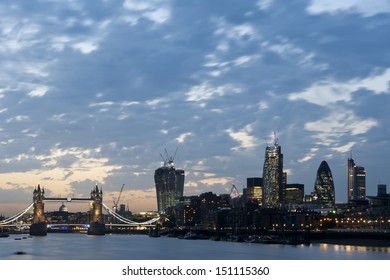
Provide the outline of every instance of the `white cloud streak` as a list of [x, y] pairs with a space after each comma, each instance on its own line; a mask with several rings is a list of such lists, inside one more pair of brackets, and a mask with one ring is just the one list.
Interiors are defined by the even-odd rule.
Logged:
[[377, 14], [384, 13], [390, 13], [390, 2], [387, 0], [377, 0], [373, 1], [361, 0], [344, 0], [340, 1], [328, 0], [311, 0], [310, 4], [307, 8], [307, 13], [314, 15], [325, 13], [335, 14], [342, 12], [353, 13], [357, 13], [367, 17], [373, 16]]
[[297, 100], [301, 99], [307, 102], [323, 106], [327, 106], [341, 101], [346, 103], [353, 101], [353, 93], [360, 89], [364, 89], [370, 91], [375, 94], [384, 94], [389, 92], [390, 72], [390, 68], [385, 70], [382, 74], [372, 75], [363, 79], [353, 79], [345, 82], [325, 81], [321, 81], [314, 84], [302, 92], [289, 94], [288, 98], [291, 100]]

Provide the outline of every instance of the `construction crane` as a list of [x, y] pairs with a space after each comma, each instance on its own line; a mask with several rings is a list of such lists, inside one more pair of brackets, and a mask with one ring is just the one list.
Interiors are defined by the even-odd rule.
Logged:
[[124, 188], [124, 185], [126, 184], [123, 184], [120, 191], [117, 199], [112, 202], [114, 203], [113, 210], [116, 212], [118, 208], [118, 204], [122, 193]]
[[[243, 202], [242, 197], [238, 190], [234, 184], [233, 183], [231, 188], [230, 195], [230, 202], [233, 208], [243, 207]], [[233, 193], [235, 193], [235, 196], [233, 196]]]
[[231, 197], [234, 191], [236, 192], [236, 197], [240, 197], [241, 196], [238, 190], [234, 184], [232, 184], [232, 187], [230, 193], [230, 195]]

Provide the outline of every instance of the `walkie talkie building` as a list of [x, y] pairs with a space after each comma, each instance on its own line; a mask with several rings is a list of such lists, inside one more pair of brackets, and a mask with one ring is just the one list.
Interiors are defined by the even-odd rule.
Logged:
[[173, 158], [168, 156], [167, 159], [163, 158], [164, 162], [163, 166], [155, 170], [154, 178], [155, 182], [156, 189], [158, 212], [162, 213], [169, 207], [174, 206], [176, 198], [183, 197], [184, 186], [185, 174], [184, 170], [178, 169], [175, 168]]

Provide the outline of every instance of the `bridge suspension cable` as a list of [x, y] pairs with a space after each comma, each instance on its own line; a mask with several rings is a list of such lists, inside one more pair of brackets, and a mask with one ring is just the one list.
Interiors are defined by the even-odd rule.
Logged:
[[4, 220], [0, 221], [0, 225], [5, 225], [13, 222], [18, 219], [26, 213], [33, 207], [34, 203], [31, 203], [28, 207], [19, 213], [15, 215]]
[[108, 213], [116, 218], [122, 222], [126, 224], [133, 225], [149, 225], [159, 220], [160, 218], [160, 216], [144, 222], [136, 222], [123, 217], [112, 210], [107, 206], [103, 203], [102, 205]]

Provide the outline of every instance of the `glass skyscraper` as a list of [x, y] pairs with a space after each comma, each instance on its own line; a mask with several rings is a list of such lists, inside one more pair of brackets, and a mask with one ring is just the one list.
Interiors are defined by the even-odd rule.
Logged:
[[361, 166], [356, 166], [354, 161], [352, 157], [351, 157], [349, 158], [348, 159], [347, 165], [348, 195], [348, 202], [351, 202], [353, 200], [365, 200], [366, 196], [366, 175], [365, 168]]
[[333, 178], [332, 173], [327, 162], [324, 159], [321, 163], [318, 169], [314, 189], [313, 198], [314, 202], [319, 204], [321, 208], [331, 208], [335, 206], [335, 194]]
[[347, 198], [349, 203], [351, 199], [352, 200], [353, 200], [353, 196], [354, 180], [354, 171], [355, 163], [353, 158], [351, 157], [349, 157], [347, 163]]
[[266, 146], [265, 159], [263, 169], [263, 186], [262, 207], [267, 208], [276, 208], [281, 206], [282, 199], [283, 195], [283, 184], [284, 180], [283, 167], [283, 155], [281, 152], [281, 147], [278, 143], [278, 139], [275, 139], [274, 146]]
[[155, 182], [156, 190], [158, 211], [161, 213], [165, 211], [169, 207], [174, 206], [176, 199], [183, 196], [184, 184], [185, 174], [184, 170], [176, 169], [172, 158], [168, 158], [170, 159], [164, 160], [163, 166], [155, 170], [154, 178]]

